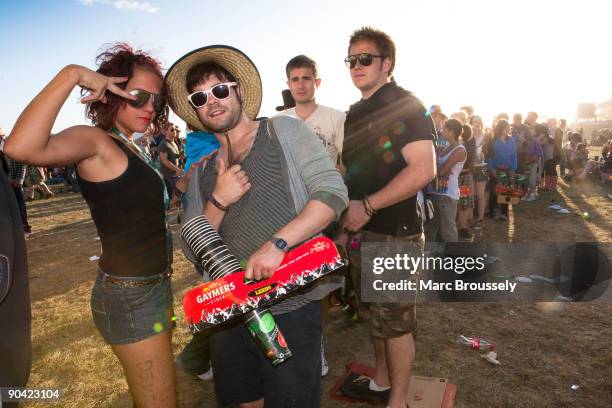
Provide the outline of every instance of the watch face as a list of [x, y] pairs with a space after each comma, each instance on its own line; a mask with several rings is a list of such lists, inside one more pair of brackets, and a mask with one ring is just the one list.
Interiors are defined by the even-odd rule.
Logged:
[[286, 249], [288, 245], [286, 241], [282, 239], [276, 239], [274, 243], [277, 248], [284, 251]]

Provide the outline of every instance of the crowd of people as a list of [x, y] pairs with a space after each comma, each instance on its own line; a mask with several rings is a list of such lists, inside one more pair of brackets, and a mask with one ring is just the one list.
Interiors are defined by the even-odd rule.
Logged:
[[602, 146], [606, 144], [612, 140], [612, 128], [602, 128], [600, 129], [596, 129], [591, 131], [590, 140], [591, 138], [591, 145], [596, 146]]
[[[568, 181], [609, 174], [612, 144], [605, 145], [600, 158], [590, 161], [580, 134], [566, 130], [566, 120], [539, 123], [536, 113], [497, 116], [489, 128], [470, 105], [448, 116], [436, 104], [429, 109], [394, 81], [395, 43], [386, 33], [365, 26], [352, 34], [344, 61], [361, 98], [345, 112], [319, 104], [315, 97], [321, 81], [315, 60], [300, 54], [286, 64], [287, 85], [294, 104], [272, 118], [258, 118], [263, 91], [257, 66], [242, 52], [229, 46], [202, 47], [181, 57], [163, 76], [159, 62], [148, 54], [121, 43], [99, 54], [97, 72], [74, 64], [62, 69], [24, 110], [4, 144], [4, 154], [11, 159], [11, 177], [18, 203], [26, 212], [22, 186], [45, 189], [44, 167], [61, 166], [65, 181], [80, 188], [101, 238], [102, 253], [90, 303], [95, 325], [120, 361], [137, 407], [176, 407], [176, 391], [171, 336], [173, 326], [172, 239], [167, 216], [173, 202], [183, 205], [185, 222], [204, 214], [236, 258], [246, 260], [245, 277], [256, 279], [270, 278], [289, 249], [322, 232], [348, 253], [351, 267], [349, 277], [361, 308], [367, 309], [376, 365], [374, 376], [350, 375], [340, 390], [349, 398], [383, 401], [391, 408], [403, 408], [415, 353], [416, 301], [389, 303], [361, 303], [361, 268], [359, 242], [388, 242], [452, 242], [470, 237], [469, 227], [482, 228], [485, 215], [507, 222], [510, 205], [497, 197], [506, 193], [499, 185], [518, 185], [524, 202], [536, 201], [541, 192], [556, 189], [559, 173]], [[342, 285], [331, 277], [274, 305], [271, 309], [295, 356], [276, 368], [255, 348], [245, 327], [237, 322], [194, 335], [175, 362], [186, 371], [203, 379], [214, 378], [216, 395], [222, 404], [258, 407], [314, 407], [320, 405], [322, 376], [328, 373], [322, 331], [330, 294]], [[76, 85], [88, 91], [82, 99], [93, 126], [74, 126], [49, 137], [58, 111]], [[169, 107], [187, 124], [189, 131], [183, 144], [178, 127], [168, 121]], [[181, 240], [182, 249], [205, 281], [211, 277]], [[28, 231], [27, 215], [23, 214], [23, 227]]]
[[508, 221], [509, 203], [498, 199], [499, 195], [508, 193], [500, 185], [515, 184], [517, 194], [525, 203], [537, 200], [540, 193], [556, 191], [559, 175], [568, 183], [584, 181], [588, 179], [604, 182], [610, 181], [612, 165], [609, 159], [612, 141], [605, 142], [600, 156], [595, 156], [593, 161], [588, 159], [589, 152], [580, 132], [567, 129], [567, 120], [550, 118], [544, 123], [538, 123], [538, 113], [529, 111], [524, 121], [520, 113], [514, 114], [511, 123], [507, 113], [498, 114], [489, 128], [484, 127], [482, 118], [476, 114], [471, 106], [465, 106], [448, 118], [436, 104], [429, 109], [436, 126], [437, 132], [436, 150], [438, 171], [436, 180], [424, 190], [424, 199], [432, 202], [439, 219], [425, 223], [427, 241], [448, 242], [471, 239], [468, 226], [471, 222], [475, 229], [481, 229], [485, 214], [502, 221]]

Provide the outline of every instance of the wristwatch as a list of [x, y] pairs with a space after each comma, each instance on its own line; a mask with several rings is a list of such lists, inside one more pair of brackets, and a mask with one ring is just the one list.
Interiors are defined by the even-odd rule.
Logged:
[[283, 252], [287, 252], [288, 248], [288, 244], [284, 239], [276, 237], [272, 237], [269, 241], [278, 249]]

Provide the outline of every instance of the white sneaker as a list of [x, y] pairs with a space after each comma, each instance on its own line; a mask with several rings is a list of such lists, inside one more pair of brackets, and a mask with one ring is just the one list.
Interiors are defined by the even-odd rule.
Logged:
[[199, 378], [204, 381], [209, 381], [213, 379], [213, 369], [211, 366], [210, 369], [204, 373], [197, 376]]
[[536, 199], [535, 195], [533, 193], [529, 193], [531, 194], [528, 194], [524, 201], [529, 202], [535, 201]]
[[323, 343], [323, 337], [321, 340], [321, 364], [322, 362], [321, 377], [327, 376], [326, 375], [328, 374], [329, 368], [325, 355]]

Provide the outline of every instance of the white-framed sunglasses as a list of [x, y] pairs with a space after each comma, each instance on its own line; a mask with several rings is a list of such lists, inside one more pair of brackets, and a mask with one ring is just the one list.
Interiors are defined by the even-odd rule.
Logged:
[[188, 99], [194, 108], [199, 108], [205, 105], [208, 101], [208, 96], [211, 95], [216, 99], [221, 100], [226, 99], [230, 94], [230, 88], [234, 86], [238, 86], [237, 82], [227, 82], [218, 84], [206, 90], [201, 91], [197, 91], [189, 95], [188, 94]]

